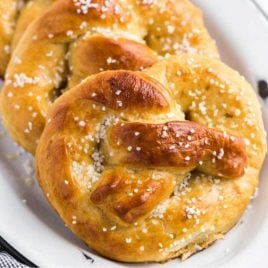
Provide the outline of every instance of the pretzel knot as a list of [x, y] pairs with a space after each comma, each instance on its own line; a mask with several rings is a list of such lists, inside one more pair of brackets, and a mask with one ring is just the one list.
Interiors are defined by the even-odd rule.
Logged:
[[118, 69], [135, 70], [141, 70], [154, 64], [158, 59], [167, 55], [184, 53], [203, 54], [213, 57], [218, 57], [216, 46], [205, 29], [200, 11], [186, 0], [178, 0], [175, 5], [173, 0], [158, 1], [114, 0], [105, 1], [101, 0], [90, 1], [60, 0], [53, 4], [28, 28], [13, 55], [6, 74], [6, 79], [1, 95], [1, 110], [5, 125], [15, 140], [30, 152], [34, 153], [45, 123], [48, 108], [61, 93], [76, 85], [87, 76], [101, 71]]
[[[36, 155], [39, 181], [50, 202], [72, 230], [95, 250], [108, 257], [124, 261], [162, 261], [177, 256], [187, 257], [197, 250], [205, 247], [226, 233], [240, 217], [255, 190], [259, 169], [258, 165], [263, 161], [265, 150], [264, 132], [262, 124], [259, 120], [253, 122], [257, 131], [251, 125], [240, 123], [244, 130], [251, 127], [258, 140], [252, 139], [252, 147], [257, 148], [260, 157], [257, 162], [252, 156], [253, 150], [251, 146], [246, 147], [244, 140], [249, 134], [240, 130], [243, 135], [234, 135], [236, 129], [227, 121], [215, 128], [206, 127], [206, 120], [214, 118], [209, 116], [209, 108], [204, 114], [204, 102], [198, 118], [199, 108], [193, 108], [191, 102], [185, 103], [184, 94], [188, 95], [191, 84], [195, 85], [199, 94], [191, 94], [196, 103], [211, 99], [216, 99], [221, 88], [221, 83], [216, 83], [210, 98], [208, 93], [211, 76], [217, 76], [217, 82], [226, 77], [228, 84], [226, 91], [230, 89], [234, 92], [243, 85], [244, 94], [233, 104], [230, 92], [228, 102], [231, 114], [233, 105], [242, 109], [248, 117], [246, 99], [256, 100], [249, 85], [236, 73], [217, 61], [211, 61], [206, 58], [185, 55], [160, 62], [142, 73], [123, 70], [105, 72], [91, 76], [76, 87], [59, 98], [52, 107], [46, 127], [39, 143]], [[191, 121], [183, 119], [186, 111], [188, 116]], [[258, 108], [254, 109], [255, 115], [259, 114]], [[232, 118], [234, 124], [238, 119]]]

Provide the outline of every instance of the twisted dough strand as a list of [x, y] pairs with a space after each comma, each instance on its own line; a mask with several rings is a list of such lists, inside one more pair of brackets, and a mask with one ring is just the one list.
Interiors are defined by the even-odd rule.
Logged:
[[[153, 166], [182, 168], [189, 167], [193, 168], [198, 166], [203, 171], [214, 176], [239, 177], [243, 175], [246, 164], [246, 149], [243, 139], [225, 134], [212, 129], [207, 128], [189, 121], [173, 121], [163, 124], [133, 123], [118, 123], [111, 128], [108, 138], [111, 144], [109, 150], [113, 150], [115, 154], [112, 160], [113, 164], [121, 163], [126, 164], [142, 164], [145, 166]], [[128, 149], [129, 147], [134, 148], [129, 153]], [[121, 147], [116, 144], [119, 139]], [[141, 133], [135, 137], [135, 132]]]

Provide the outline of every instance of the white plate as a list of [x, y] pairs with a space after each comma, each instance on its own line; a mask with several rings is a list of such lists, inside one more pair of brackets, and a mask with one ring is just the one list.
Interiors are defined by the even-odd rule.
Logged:
[[[268, 212], [267, 208], [268, 200], [268, 181], [265, 177], [268, 171], [268, 159], [266, 159], [261, 178], [259, 194], [250, 207], [239, 224], [221, 241], [216, 243], [208, 249], [195, 255], [185, 262], [179, 263], [179, 260], [174, 260], [164, 264], [136, 264], [130, 265], [113, 262], [100, 257], [91, 251], [67, 229], [57, 215], [47, 203], [35, 179], [25, 179], [31, 171], [31, 157], [22, 151], [15, 160], [7, 159], [18, 153], [18, 148], [13, 145], [9, 137], [5, 133], [0, 141], [0, 235], [15, 247], [20, 252], [39, 266], [44, 267], [130, 267], [179, 267], [183, 268], [190, 267], [250, 267], [254, 265], [258, 267], [267, 267], [268, 231]], [[268, 79], [268, 24], [249, 0], [195, 0], [194, 2], [203, 9], [210, 32], [215, 37], [220, 48], [221, 54], [225, 62], [237, 69], [255, 86], [258, 79], [264, 78]], [[264, 107], [264, 120], [268, 129], [268, 110]], [[94, 263], [84, 257], [82, 251], [94, 259]]]

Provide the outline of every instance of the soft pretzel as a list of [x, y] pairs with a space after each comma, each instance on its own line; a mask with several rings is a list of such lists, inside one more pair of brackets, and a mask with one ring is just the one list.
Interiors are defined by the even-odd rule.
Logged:
[[136, 72], [123, 70], [103, 72], [89, 77], [76, 87], [62, 95], [51, 107], [46, 126], [37, 149], [36, 156], [37, 172], [40, 184], [49, 201], [70, 229], [88, 244], [92, 248], [103, 255], [113, 259], [127, 262], [164, 261], [177, 256], [186, 258], [221, 238], [238, 220], [244, 211], [256, 189], [259, 173], [266, 151], [266, 142], [259, 104], [252, 88], [240, 75], [219, 61], [200, 56], [193, 56], [185, 54], [159, 62], [143, 72]]
[[137, 70], [152, 65], [161, 56], [184, 52], [204, 54], [211, 57], [219, 57], [214, 42], [205, 29], [200, 11], [187, 0], [163, 0], [155, 1], [115, 0], [105, 1], [101, 0], [91, 1], [67, 0], [58, 0], [27, 30], [13, 56], [6, 74], [6, 79], [1, 96], [1, 109], [5, 125], [15, 140], [29, 151], [34, 152], [45, 122], [48, 107], [61, 92], [75, 85], [88, 75], [107, 69], [124, 69]]

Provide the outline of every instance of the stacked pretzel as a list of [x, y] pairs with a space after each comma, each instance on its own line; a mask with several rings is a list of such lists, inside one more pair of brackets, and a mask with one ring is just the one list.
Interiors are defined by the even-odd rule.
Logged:
[[[202, 19], [199, 11], [186, 0], [179, 1], [175, 8], [171, 8], [174, 4], [172, 0], [161, 1], [154, 3], [131, 1], [89, 1], [61, 0], [54, 3], [27, 31], [20, 42], [12, 58], [7, 71], [5, 84], [2, 93], [2, 100], [1, 109], [4, 116], [4, 122], [14, 139], [29, 151], [34, 152], [38, 141], [43, 129], [48, 108], [57, 96], [62, 92], [78, 83], [88, 75], [107, 69], [129, 69], [136, 70], [147, 67], [156, 62], [158, 56], [186, 52], [206, 54], [215, 57], [217, 53], [214, 42], [209, 36], [203, 25]], [[143, 18], [153, 18], [147, 21]], [[18, 111], [22, 116], [17, 116]]]
[[4, 122], [12, 137], [26, 149], [36, 154], [37, 175], [41, 186], [49, 201], [70, 229], [100, 254], [116, 260], [136, 262], [149, 261], [163, 261], [179, 256], [186, 258], [222, 237], [240, 218], [256, 189], [260, 170], [266, 151], [266, 142], [259, 104], [252, 88], [239, 74], [219, 61], [216, 46], [205, 29], [200, 11], [186, 0], [132, 1], [112, 1], [58, 0], [28, 27], [13, 54], [6, 73], [6, 78], [0, 101]]

